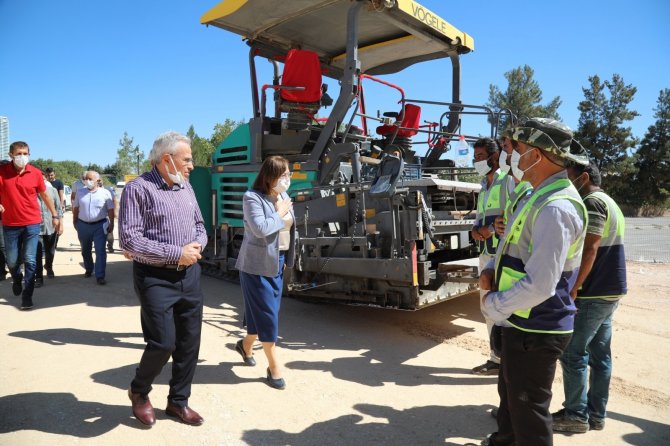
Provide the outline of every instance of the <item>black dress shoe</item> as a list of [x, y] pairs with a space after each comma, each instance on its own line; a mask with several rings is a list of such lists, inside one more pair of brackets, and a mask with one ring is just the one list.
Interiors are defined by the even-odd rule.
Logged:
[[46, 270], [47, 272], [47, 277], [50, 278], [54, 278], [55, 276], [54, 271], [53, 273], [53, 269], [48, 269]]
[[35, 281], [35, 288], [39, 288], [43, 286], [44, 285], [43, 278], [36, 278]]
[[99, 285], [104, 285], [106, 284], [106, 280], [103, 278], [97, 278], [96, 280]]
[[91, 277], [92, 273], [92, 271], [85, 271], [84, 277], [86, 278]]
[[132, 407], [133, 415], [142, 423], [149, 426], [155, 424], [155, 413], [152, 405], [149, 399], [148, 395], [142, 395], [138, 393], [134, 393], [128, 388], [128, 396], [132, 403]]
[[269, 367], [267, 369], [267, 378], [266, 378], [268, 385], [276, 389], [281, 390], [285, 389], [286, 385], [286, 384], [283, 378], [274, 379], [271, 374]]
[[246, 356], [246, 354], [243, 347], [243, 340], [239, 340], [236, 344], [235, 349], [242, 357], [244, 363], [248, 366], [255, 366], [256, 362], [253, 356]]
[[179, 418], [183, 423], [194, 426], [198, 426], [203, 424], [204, 420], [198, 413], [187, 406], [179, 406], [170, 402], [169, 402], [167, 406], [165, 411], [167, 415], [175, 418]]

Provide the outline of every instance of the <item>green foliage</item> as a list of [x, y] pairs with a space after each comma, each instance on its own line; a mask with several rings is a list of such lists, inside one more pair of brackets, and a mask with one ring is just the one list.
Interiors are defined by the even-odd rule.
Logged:
[[636, 166], [638, 170], [636, 196], [646, 209], [646, 213], [657, 213], [667, 208], [670, 204], [670, 89], [665, 89], [660, 91], [654, 116], [656, 120], [654, 124], [649, 127], [637, 151]]
[[128, 136], [127, 132], [125, 132], [121, 140], [119, 140], [119, 147], [117, 151], [117, 160], [111, 169], [117, 177], [121, 177], [127, 174], [138, 174], [142, 172], [145, 159], [144, 154], [140, 149], [139, 145], [133, 146], [133, 138]]
[[601, 171], [603, 183], [602, 187], [623, 207], [639, 207], [639, 201], [631, 187], [638, 169], [634, 157], [628, 153], [639, 141], [633, 137], [631, 128], [623, 125], [640, 114], [628, 108], [637, 90], [634, 86], [625, 84], [620, 75], [614, 74], [611, 80], [601, 81], [598, 75], [589, 76], [589, 88], [582, 88], [585, 99], [579, 103], [580, 116], [578, 129], [575, 133], [575, 137], [586, 149]]
[[[491, 84], [489, 87], [489, 99], [486, 105], [494, 110], [502, 110], [509, 109], [517, 118], [522, 119], [533, 117], [540, 117], [561, 119], [557, 111], [562, 102], [559, 96], [555, 97], [547, 105], [541, 105], [542, 99], [542, 91], [537, 81], [533, 79], [534, 71], [530, 66], [525, 65], [506, 72], [504, 75], [508, 82], [507, 89], [503, 92], [498, 86]], [[500, 129], [504, 129], [508, 127], [507, 116], [502, 116], [500, 124]]]
[[31, 165], [37, 167], [44, 172], [47, 167], [51, 167], [55, 170], [56, 176], [59, 179], [66, 185], [72, 185], [76, 180], [80, 179], [82, 174], [86, 169], [83, 165], [78, 162], [72, 161], [54, 161], [51, 159], [38, 159], [30, 160]]
[[243, 121], [237, 122], [227, 118], [223, 124], [215, 124], [212, 135], [208, 138], [199, 137], [192, 124], [187, 131], [187, 136], [192, 140], [192, 153], [195, 166], [201, 166], [208, 167], [212, 165], [212, 155], [217, 147], [222, 143], [237, 126], [243, 123]]

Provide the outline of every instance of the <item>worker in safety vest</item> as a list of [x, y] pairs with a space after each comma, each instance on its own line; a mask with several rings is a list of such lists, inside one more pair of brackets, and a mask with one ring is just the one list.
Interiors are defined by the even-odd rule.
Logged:
[[500, 402], [497, 418], [498, 430], [481, 443], [487, 445], [553, 445], [552, 419], [549, 409], [557, 360], [568, 344], [573, 330], [576, 309], [570, 293], [578, 275], [587, 219], [586, 211], [578, 192], [567, 177], [566, 162], [572, 161], [584, 164], [588, 162], [585, 152], [575, 153], [570, 149], [574, 134], [566, 125], [552, 119], [534, 118], [512, 129], [511, 138], [514, 149], [511, 160], [512, 171], [517, 180], [529, 181], [534, 191], [518, 204], [510, 218], [495, 257], [480, 274], [480, 289], [489, 290], [482, 301], [484, 315], [501, 325], [501, 364], [498, 387]]
[[[488, 138], [483, 138], [476, 141], [474, 145], [474, 166], [478, 173], [484, 177], [481, 183], [481, 188], [478, 197], [476, 220], [471, 231], [472, 238], [478, 242], [480, 255], [479, 260], [479, 272], [494, 257], [499, 241], [499, 237], [494, 228], [494, 223], [497, 217], [501, 216], [508, 202], [515, 185], [512, 177], [500, 169], [498, 162], [500, 153], [500, 148], [494, 139]], [[479, 375], [497, 375], [500, 367], [500, 360], [499, 356], [491, 344], [489, 359], [483, 364], [472, 369], [472, 373]], [[485, 318], [487, 326], [488, 339], [490, 343], [493, 324], [492, 320]]]
[[[560, 359], [562, 366], [565, 395], [564, 408], [553, 415], [553, 431], [583, 433], [589, 430], [600, 430], [604, 428], [612, 366], [611, 344], [612, 332], [612, 317], [620, 299], [627, 291], [625, 256], [623, 243], [625, 222], [622, 212], [615, 202], [600, 188], [601, 176], [597, 166], [592, 160], [588, 166], [575, 165], [568, 168], [568, 175], [582, 197], [589, 217], [579, 274], [571, 292], [577, 308], [573, 336], [567, 348]], [[589, 383], [587, 392], [587, 377]]]

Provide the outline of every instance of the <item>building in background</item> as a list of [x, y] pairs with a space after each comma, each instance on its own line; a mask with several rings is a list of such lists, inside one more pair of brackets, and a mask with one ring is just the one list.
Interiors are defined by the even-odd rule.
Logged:
[[10, 141], [9, 138], [9, 122], [8, 117], [0, 116], [0, 160], [4, 160], [8, 159]]

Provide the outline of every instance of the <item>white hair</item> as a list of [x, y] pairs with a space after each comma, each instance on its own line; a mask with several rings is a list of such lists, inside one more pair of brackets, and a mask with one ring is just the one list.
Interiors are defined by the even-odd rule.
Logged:
[[158, 136], [154, 142], [148, 158], [151, 164], [155, 165], [159, 163], [162, 155], [167, 154], [174, 155], [176, 152], [176, 146], [181, 142], [191, 145], [191, 140], [186, 136], [178, 132], [172, 131], [168, 131]]
[[101, 179], [100, 178], [100, 176], [98, 172], [91, 170], [87, 171], [85, 171], [82, 176], [82, 179], [85, 179], [86, 176], [91, 175], [93, 176], [95, 180]]

